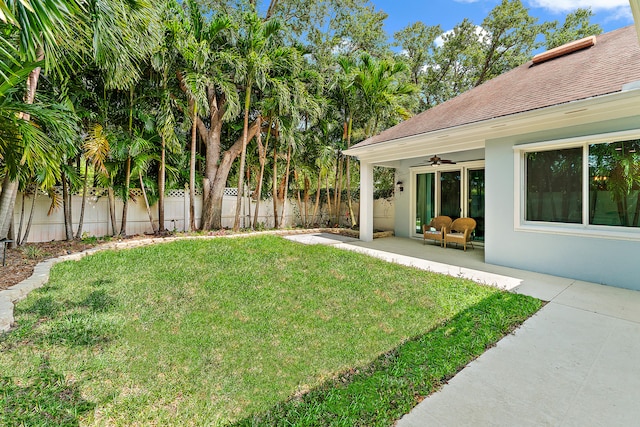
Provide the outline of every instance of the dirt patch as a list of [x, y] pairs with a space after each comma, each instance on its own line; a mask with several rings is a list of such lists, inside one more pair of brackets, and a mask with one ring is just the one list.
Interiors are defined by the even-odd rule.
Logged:
[[[0, 290], [3, 290], [18, 283], [32, 275], [35, 266], [42, 261], [60, 256], [84, 251], [104, 243], [102, 240], [86, 241], [75, 240], [73, 241], [57, 241], [34, 243], [29, 243], [17, 248], [7, 248], [6, 257], [6, 266], [1, 266], [3, 245], [0, 245]], [[128, 240], [148, 238], [150, 236], [131, 236], [124, 238]]]

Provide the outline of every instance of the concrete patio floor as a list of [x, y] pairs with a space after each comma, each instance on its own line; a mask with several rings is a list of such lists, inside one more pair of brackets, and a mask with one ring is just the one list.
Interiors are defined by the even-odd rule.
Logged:
[[536, 273], [485, 264], [482, 249], [468, 250], [444, 249], [412, 239], [388, 238], [365, 242], [325, 234], [305, 237], [305, 243], [331, 244], [347, 250], [355, 250], [395, 262], [466, 277], [545, 300], [549, 303], [519, 328], [462, 370], [438, 392], [428, 397], [397, 423], [399, 427], [426, 426], [596, 426], [634, 426], [640, 424], [640, 365], [635, 361], [640, 353], [640, 292], [627, 290]]

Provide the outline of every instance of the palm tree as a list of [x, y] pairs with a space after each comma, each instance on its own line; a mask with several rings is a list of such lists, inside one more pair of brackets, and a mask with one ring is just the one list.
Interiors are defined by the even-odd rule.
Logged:
[[235, 25], [230, 15], [216, 15], [209, 19], [200, 9], [194, 0], [186, 0], [183, 8], [177, 7], [175, 17], [176, 21], [173, 27], [176, 31], [177, 49], [182, 63], [176, 73], [180, 88], [187, 97], [189, 106], [182, 108], [184, 115], [193, 115], [193, 102], [200, 105], [194, 118], [198, 134], [206, 149], [205, 172], [203, 182], [203, 199], [202, 229], [222, 229], [222, 202], [227, 179], [233, 162], [240, 153], [243, 142], [242, 138], [225, 151], [221, 140], [223, 123], [238, 115], [241, 109], [237, 88], [232, 79], [234, 67], [242, 61], [231, 48], [231, 34]]
[[[175, 71], [177, 59], [175, 31], [166, 31], [163, 44], [153, 57], [151, 63], [158, 79], [158, 106], [156, 112], [156, 130], [161, 139], [160, 158], [158, 165], [158, 232], [166, 232], [165, 225], [164, 200], [166, 181], [166, 152], [174, 153], [181, 149], [176, 131], [175, 101], [170, 86], [171, 76]], [[171, 29], [175, 27], [173, 19], [175, 2], [168, 2], [165, 12], [164, 22]]]
[[[20, 119], [26, 122], [30, 122], [33, 111], [28, 108], [23, 108], [18, 111], [12, 110], [16, 103], [5, 103], [7, 91], [18, 83], [28, 70], [26, 81], [26, 93], [24, 97], [24, 104], [33, 104], [42, 65], [47, 69], [61, 70], [65, 62], [62, 45], [64, 40], [77, 40], [75, 33], [82, 31], [83, 27], [78, 24], [74, 16], [82, 10], [80, 2], [73, 0], [45, 0], [38, 3], [36, 9], [24, 0], [6, 0], [2, 2], [0, 19], [7, 25], [9, 31], [0, 36], [0, 45], [4, 48], [3, 53], [7, 52], [6, 48], [14, 46], [13, 51], [4, 55], [0, 70], [3, 74], [3, 82], [0, 95], [3, 99], [3, 116], [9, 119], [6, 114], [17, 114]], [[10, 158], [5, 158], [5, 166], [9, 169], [5, 176], [0, 195], [0, 238], [6, 236], [10, 227], [18, 185], [17, 176], [15, 172], [17, 165], [9, 165]], [[10, 120], [4, 124], [11, 126], [11, 134], [20, 138], [24, 138], [23, 130], [33, 137], [37, 132], [14, 121]], [[43, 139], [41, 134], [38, 142], [48, 143], [52, 140]], [[14, 54], [15, 58], [6, 60]], [[12, 35], [19, 35], [15, 39]], [[57, 165], [52, 165], [55, 170]], [[22, 157], [18, 156], [14, 160]]]
[[244, 187], [244, 173], [248, 140], [249, 122], [249, 116], [251, 104], [251, 98], [254, 85], [261, 90], [265, 88], [269, 74], [274, 66], [274, 60], [285, 58], [286, 49], [274, 45], [275, 39], [281, 28], [279, 21], [272, 19], [264, 22], [255, 12], [250, 12], [243, 15], [243, 25], [241, 29], [241, 36], [237, 43], [238, 56], [244, 59], [236, 71], [236, 80], [244, 90], [244, 113], [242, 145], [239, 170], [238, 189], [235, 217], [233, 229], [238, 232], [240, 225], [240, 212]]
[[94, 171], [99, 171], [102, 173], [107, 173], [105, 163], [107, 160], [110, 148], [107, 134], [102, 125], [96, 123], [89, 129], [87, 134], [84, 139], [83, 149], [85, 160], [85, 171], [83, 183], [83, 193], [81, 211], [76, 235], [76, 239], [82, 238], [83, 224], [83, 220], [86, 201], [86, 196], [88, 184], [88, 176], [89, 164], [93, 167]]

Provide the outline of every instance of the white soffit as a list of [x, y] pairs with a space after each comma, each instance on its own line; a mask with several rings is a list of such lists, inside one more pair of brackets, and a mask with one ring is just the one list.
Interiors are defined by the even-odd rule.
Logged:
[[486, 140], [534, 132], [609, 120], [637, 115], [640, 110], [640, 90], [635, 89], [573, 102], [470, 124], [460, 126], [375, 144], [345, 151], [345, 154], [358, 157], [361, 161], [369, 163], [383, 162], [419, 157], [430, 154], [456, 152], [484, 148]]

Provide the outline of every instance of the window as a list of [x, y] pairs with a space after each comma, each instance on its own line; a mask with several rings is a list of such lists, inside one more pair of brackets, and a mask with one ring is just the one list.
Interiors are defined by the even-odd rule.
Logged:
[[[516, 193], [519, 209], [516, 218], [520, 227], [524, 230], [538, 231], [553, 230], [558, 232], [579, 233], [622, 238], [640, 238], [640, 139], [633, 139], [638, 137], [638, 131], [630, 131], [587, 138], [559, 141], [551, 149], [548, 143], [533, 144], [514, 147], [518, 153], [522, 184]], [[628, 234], [632, 228], [637, 230], [638, 235]]]
[[593, 144], [589, 146], [589, 224], [598, 225], [630, 227], [640, 227], [640, 140], [631, 140], [605, 144]]
[[570, 223], [582, 223], [582, 148], [572, 148], [560, 150], [533, 152], [525, 153], [526, 169], [526, 221], [536, 221]]

